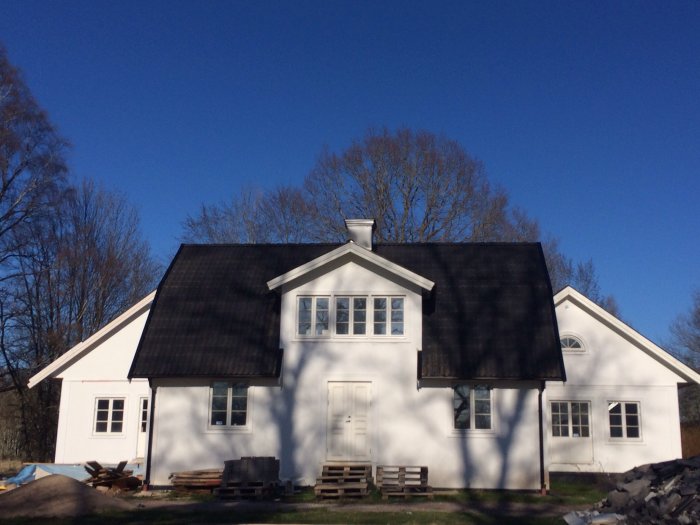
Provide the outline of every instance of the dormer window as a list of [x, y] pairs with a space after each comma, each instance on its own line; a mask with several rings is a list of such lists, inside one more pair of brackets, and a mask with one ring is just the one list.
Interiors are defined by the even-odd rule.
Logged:
[[560, 339], [562, 351], [564, 352], [577, 353], [585, 352], [585, 348], [581, 340], [576, 337], [570, 335], [566, 335]]
[[340, 337], [353, 336], [404, 336], [404, 297], [388, 296], [365, 296], [299, 296], [297, 300], [297, 335], [303, 337], [328, 337], [332, 335]]

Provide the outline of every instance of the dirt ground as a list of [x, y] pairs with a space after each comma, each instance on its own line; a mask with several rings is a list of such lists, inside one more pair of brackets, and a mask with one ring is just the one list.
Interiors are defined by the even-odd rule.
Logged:
[[110, 511], [131, 510], [137, 507], [135, 503], [102, 494], [96, 490], [78, 481], [68, 477], [57, 475], [51, 475], [6, 492], [0, 492], [0, 518], [23, 517], [75, 517], [99, 512]]
[[532, 503], [501, 501], [479, 501], [465, 502], [418, 500], [365, 504], [360, 502], [344, 503], [329, 501], [296, 503], [235, 501], [199, 501], [187, 498], [179, 499], [158, 495], [123, 498], [101, 493], [96, 490], [68, 477], [54, 475], [46, 477], [5, 493], [0, 493], [0, 516], [4, 518], [21, 517], [33, 518], [48, 517], [64, 517], [71, 518], [104, 512], [165, 509], [178, 511], [203, 513], [233, 510], [254, 512], [299, 511], [323, 508], [332, 511], [347, 512], [350, 504], [354, 512], [462, 512], [467, 511], [487, 514], [495, 512], [513, 517], [526, 516], [561, 516], [573, 509], [569, 506], [544, 501]]

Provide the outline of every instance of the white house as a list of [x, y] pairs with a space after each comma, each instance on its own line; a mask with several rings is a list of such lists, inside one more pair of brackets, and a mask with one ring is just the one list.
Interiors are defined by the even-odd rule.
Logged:
[[627, 325], [572, 288], [568, 287], [556, 294], [554, 299], [567, 377], [566, 382], [548, 382], [546, 391], [548, 399], [548, 438], [550, 471], [623, 472], [639, 464], [662, 461], [681, 456], [681, 447], [677, 384], [700, 381], [699, 375]]
[[[56, 461], [119, 460], [141, 453], [148, 428], [147, 479], [151, 486], [165, 486], [172, 471], [221, 467], [224, 460], [246, 456], [274, 456], [280, 459], [281, 478], [311, 485], [325, 462], [428, 465], [433, 487], [534, 488], [546, 486], [548, 470], [624, 470], [632, 465], [681, 455], [675, 383], [698, 380], [698, 376], [569, 287], [553, 299], [541, 247], [537, 243], [372, 244], [372, 221], [348, 221], [351, 241], [340, 245], [182, 245], [156, 292], [31, 379], [31, 385], [50, 376], [63, 380]], [[559, 330], [566, 341], [577, 341], [584, 350], [559, 347]], [[661, 433], [675, 444], [660, 449]], [[634, 407], [641, 437], [634, 437]], [[617, 424], [617, 410], [626, 424]]]
[[128, 380], [127, 374], [144, 327], [155, 292], [153, 292], [86, 340], [78, 344], [31, 378], [29, 382], [30, 388], [47, 378], [60, 379], [62, 383], [55, 457], [55, 463], [80, 463], [95, 459], [107, 463], [113, 463], [146, 457], [147, 426], [150, 392], [148, 381], [143, 379]]

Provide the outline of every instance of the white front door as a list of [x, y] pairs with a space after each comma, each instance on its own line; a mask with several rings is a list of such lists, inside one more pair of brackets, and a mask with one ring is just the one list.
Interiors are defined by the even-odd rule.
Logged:
[[371, 459], [371, 454], [369, 424], [369, 411], [371, 403], [371, 382], [328, 382], [327, 445], [327, 459], [339, 461], [366, 461]]

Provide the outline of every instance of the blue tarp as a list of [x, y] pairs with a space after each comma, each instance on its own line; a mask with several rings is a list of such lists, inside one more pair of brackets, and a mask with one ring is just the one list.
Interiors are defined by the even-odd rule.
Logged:
[[[81, 481], [90, 477], [83, 465], [67, 464], [37, 463], [39, 464], [33, 464], [25, 465], [16, 476], [4, 480], [7, 484], [11, 483], [17, 485], [25, 484], [36, 479], [39, 470], [49, 474], [60, 474]], [[143, 475], [144, 469], [142, 464], [127, 464], [124, 470], [132, 470], [134, 476]], [[116, 465], [110, 464], [105, 464], [104, 467], [116, 467]]]
[[12, 484], [19, 485], [27, 483], [34, 480], [35, 478], [36, 465], [26, 465], [20, 470], [18, 474], [5, 480], [6, 484]]

